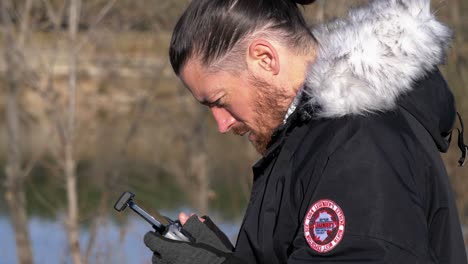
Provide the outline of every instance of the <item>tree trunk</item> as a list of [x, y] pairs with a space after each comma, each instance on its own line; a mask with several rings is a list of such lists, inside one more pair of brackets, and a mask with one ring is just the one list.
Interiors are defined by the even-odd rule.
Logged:
[[77, 181], [76, 170], [76, 166], [73, 154], [73, 149], [71, 144], [67, 144], [65, 147], [65, 171], [66, 183], [68, 214], [67, 225], [68, 237], [70, 252], [72, 259], [74, 264], [81, 264], [82, 260], [80, 248], [79, 234], [78, 217], [79, 216], [78, 209]]
[[33, 5], [33, 0], [26, 0], [22, 14], [20, 25], [20, 33], [18, 37], [18, 46], [23, 47], [25, 41], [26, 39], [28, 29], [29, 31], [30, 22], [30, 18], [31, 12]]
[[[7, 183], [7, 189], [5, 193], [6, 202], [8, 206], [9, 212], [15, 235], [17, 254], [17, 259], [19, 264], [33, 264], [33, 258], [28, 228], [28, 224], [26, 210], [26, 203], [24, 190], [19, 182], [16, 182], [16, 186], [14, 187]], [[7, 177], [16, 177], [12, 174], [8, 175], [9, 174], [7, 171]]]
[[201, 108], [196, 108], [194, 118], [199, 121], [190, 136], [193, 138], [189, 142], [188, 150], [189, 156], [189, 178], [187, 182], [189, 186], [185, 188], [189, 194], [191, 202], [200, 215], [208, 214], [210, 195], [208, 168], [205, 137], [206, 137], [204, 122], [205, 115]]
[[29, 264], [33, 263], [32, 250], [31, 248], [26, 209], [26, 202], [24, 188], [24, 178], [22, 174], [21, 163], [21, 157], [19, 147], [18, 135], [19, 131], [19, 122], [17, 106], [17, 91], [16, 84], [10, 80], [8, 85], [7, 106], [6, 113], [7, 117], [8, 137], [8, 155], [6, 168], [5, 197], [14, 231], [15, 234], [18, 264]]
[[18, 55], [16, 50], [13, 34], [13, 26], [10, 19], [11, 6], [11, 2], [7, 0], [1, 1], [1, 14], [3, 25], [2, 31], [4, 38], [4, 55], [6, 71], [6, 84], [7, 88], [6, 109], [6, 117], [8, 141], [8, 149], [7, 162], [5, 170], [6, 175], [5, 184], [5, 198], [8, 208], [15, 235], [16, 244], [17, 258], [19, 264], [29, 264], [33, 263], [33, 258], [30, 240], [26, 208], [26, 201], [24, 189], [24, 177], [21, 165], [22, 161], [20, 147], [20, 126], [18, 108], [18, 99], [20, 83], [19, 73], [21, 72], [17, 59]]
[[75, 115], [76, 105], [76, 90], [77, 68], [77, 63], [76, 44], [79, 20], [80, 0], [70, 0], [69, 19], [69, 76], [68, 99], [68, 105], [67, 126], [66, 135], [64, 139], [64, 153], [65, 155], [64, 166], [66, 185], [68, 213], [67, 222], [68, 240], [70, 252], [74, 264], [82, 264], [82, 259], [80, 247], [78, 217], [79, 219], [78, 204], [77, 177], [76, 172], [76, 165], [73, 146], [74, 142]]
[[193, 204], [196, 209], [201, 215], [205, 215], [208, 213], [209, 205], [209, 183], [207, 167], [207, 156], [204, 150], [204, 146], [200, 146], [198, 153], [192, 153], [191, 158], [190, 166], [191, 170], [191, 174], [194, 178], [195, 188], [190, 191], [192, 195], [192, 199]]
[[461, 15], [460, 10], [461, 12], [460, 4], [459, 0], [451, 0], [449, 6], [450, 4], [450, 14], [452, 22], [452, 27], [453, 25], [456, 29], [457, 28], [461, 26]]

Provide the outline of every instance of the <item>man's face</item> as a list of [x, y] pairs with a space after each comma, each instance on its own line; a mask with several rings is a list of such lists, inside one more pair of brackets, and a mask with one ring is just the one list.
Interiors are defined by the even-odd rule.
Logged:
[[221, 71], [214, 73], [210, 73], [199, 63], [191, 59], [182, 70], [180, 76], [184, 83], [199, 102], [209, 107], [217, 124], [219, 132], [226, 133], [232, 130], [235, 134], [240, 135], [248, 134], [249, 139], [259, 153], [264, 154], [270, 141], [273, 130], [279, 126], [282, 121], [287, 108], [284, 102], [284, 93], [280, 87], [276, 87], [272, 84], [260, 78], [256, 78], [246, 70], [238, 74], [234, 74]]

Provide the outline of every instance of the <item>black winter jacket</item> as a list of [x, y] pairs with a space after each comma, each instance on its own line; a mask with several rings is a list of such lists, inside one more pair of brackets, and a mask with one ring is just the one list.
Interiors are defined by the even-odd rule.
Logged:
[[[443, 143], [438, 147], [447, 147], [444, 137], [453, 123], [455, 114], [451, 95], [438, 71], [417, 83], [414, 91], [400, 99], [398, 107], [392, 111], [364, 116], [346, 116], [334, 119], [308, 119], [308, 107], [300, 107], [291, 117], [286, 125], [279, 130], [267, 154], [254, 167], [254, 183], [251, 198], [237, 242], [235, 255], [248, 263], [422, 263], [467, 263], [460, 225], [447, 175], [435, 142]], [[304, 223], [311, 206], [320, 200], [330, 200], [341, 208], [345, 220], [343, 237], [331, 251], [322, 252], [313, 249], [308, 243], [304, 232]], [[449, 124], [443, 132], [428, 132], [427, 127], [443, 127], [444, 123]], [[428, 123], [419, 121], [419, 113], [426, 113], [424, 120]], [[451, 106], [437, 114], [441, 107]], [[438, 119], [438, 124], [430, 122]]]
[[467, 263], [461, 228], [447, 174], [438, 151], [447, 151], [448, 139], [456, 117], [453, 97], [436, 66], [443, 61], [451, 35], [450, 30], [436, 20], [429, 8], [430, 0], [408, 0], [396, 1], [380, 0], [358, 9], [351, 10], [347, 18], [317, 27], [313, 32], [319, 43], [318, 59], [311, 66], [304, 84], [302, 102], [285, 124], [276, 131], [266, 155], [253, 167], [254, 181], [251, 197], [239, 235], [234, 255], [247, 263], [295, 263], [435, 263], [460, 264]]

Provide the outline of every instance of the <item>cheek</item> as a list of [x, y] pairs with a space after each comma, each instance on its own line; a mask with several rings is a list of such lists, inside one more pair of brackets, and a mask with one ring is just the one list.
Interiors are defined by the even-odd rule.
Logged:
[[250, 107], [249, 104], [244, 101], [239, 100], [238, 102], [233, 101], [227, 108], [226, 106], [226, 110], [229, 111], [232, 116], [237, 120], [241, 122], [245, 122], [250, 120], [252, 114], [250, 113], [252, 112]]
[[256, 96], [249, 94], [251, 93], [246, 93], [249, 92], [245, 90], [243, 91], [238, 91], [238, 96], [232, 98], [230, 104], [231, 102], [229, 109], [236, 118], [237, 119], [244, 122], [252, 122], [253, 120], [252, 119], [255, 115], [255, 105]]

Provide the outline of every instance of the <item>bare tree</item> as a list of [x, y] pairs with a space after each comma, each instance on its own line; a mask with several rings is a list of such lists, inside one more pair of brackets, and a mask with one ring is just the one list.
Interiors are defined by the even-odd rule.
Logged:
[[[79, 224], [80, 220], [79, 209], [79, 202], [77, 182], [78, 178], [77, 169], [77, 165], [78, 157], [76, 153], [77, 136], [77, 112], [78, 77], [79, 67], [78, 54], [83, 46], [91, 40], [89, 36], [96, 25], [100, 22], [116, 1], [117, 0], [109, 0], [99, 13], [96, 19], [90, 23], [91, 27], [85, 36], [78, 38], [78, 29], [80, 22], [80, 14], [82, 6], [81, 0], [70, 0], [68, 8], [68, 27], [66, 47], [66, 54], [68, 59], [66, 65], [68, 80], [68, 84], [63, 86], [67, 88], [65, 93], [57, 92], [54, 82], [58, 77], [54, 72], [54, 62], [52, 57], [51, 64], [44, 63], [46, 74], [38, 74], [40, 79], [46, 79], [46, 81], [35, 81], [32, 85], [34, 89], [43, 99], [45, 103], [50, 109], [50, 118], [56, 130], [59, 140], [59, 144], [56, 149], [59, 154], [54, 156], [64, 176], [67, 199], [67, 204], [66, 225], [69, 253], [74, 264], [88, 263], [94, 240], [94, 236], [90, 238], [85, 256], [81, 255], [81, 250], [79, 232]], [[60, 34], [64, 7], [63, 3], [58, 9], [55, 9], [50, 0], [42, 0], [48, 17], [52, 24], [54, 29], [53, 33]], [[63, 95], [65, 95], [65, 105], [62, 104]]]
[[8, 138], [8, 151], [6, 168], [5, 193], [5, 197], [11, 217], [16, 239], [17, 255], [18, 263], [23, 264], [28, 264], [33, 263], [33, 258], [28, 227], [28, 223], [26, 209], [26, 197], [24, 187], [24, 181], [26, 176], [26, 172], [22, 166], [22, 159], [20, 142], [21, 134], [21, 128], [19, 114], [19, 97], [21, 86], [23, 55], [21, 52], [21, 46], [23, 46], [29, 24], [29, 15], [32, 4], [32, 0], [26, 1], [24, 10], [21, 17], [21, 26], [19, 31], [19, 35], [15, 35], [11, 16], [13, 9], [10, 0], [2, 0], [1, 5], [2, 29], [4, 44], [5, 75], [7, 92], [6, 101], [6, 115]]
[[208, 214], [210, 195], [207, 154], [206, 145], [206, 126], [204, 121], [206, 114], [197, 106], [199, 110], [194, 112], [196, 113], [195, 120], [195, 126], [190, 137], [186, 142], [189, 142], [188, 151], [189, 163], [187, 176], [190, 178], [185, 180], [184, 189], [189, 195], [190, 200], [200, 214]]
[[74, 139], [76, 107], [77, 69], [78, 64], [77, 57], [77, 48], [76, 46], [79, 20], [81, 0], [71, 0], [69, 10], [69, 54], [69, 72], [68, 95], [68, 102], [67, 123], [65, 133], [62, 139], [64, 148], [64, 168], [65, 174], [68, 210], [67, 217], [68, 242], [71, 255], [74, 264], [82, 264], [79, 235], [79, 224], [78, 219], [79, 215], [78, 200], [77, 181], [76, 164], [74, 152]]

